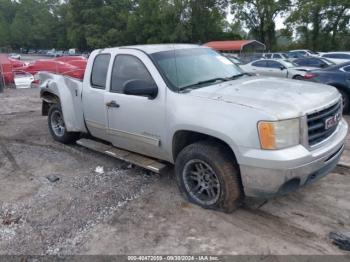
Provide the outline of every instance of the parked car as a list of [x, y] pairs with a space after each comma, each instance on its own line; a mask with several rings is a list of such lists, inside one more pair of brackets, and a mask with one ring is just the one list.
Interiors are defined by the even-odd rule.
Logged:
[[63, 56], [55, 58], [53, 59], [56, 61], [66, 62], [78, 60], [82, 60], [87, 61], [87, 59], [83, 56], [74, 56], [68, 55], [70, 56]]
[[[348, 129], [346, 122], [341, 116], [341, 96], [335, 88], [303, 81], [248, 76], [240, 72], [232, 62], [212, 49], [196, 45], [146, 45], [96, 50], [90, 56], [83, 80], [40, 71], [43, 116], [48, 114], [48, 127], [53, 138], [62, 143], [76, 142], [80, 145], [138, 165], [154, 172], [161, 172], [169, 164], [174, 164], [178, 185], [186, 198], [203, 207], [230, 212], [241, 205], [244, 196], [267, 197], [287, 193], [327, 175], [337, 164], [343, 151]], [[88, 133], [97, 139], [79, 138], [81, 133]]]
[[8, 58], [8, 60], [10, 63], [13, 69], [22, 67], [26, 65], [26, 63], [17, 59], [12, 58]]
[[290, 56], [292, 56], [294, 58], [300, 58], [300, 56], [319, 56], [319, 54], [318, 53], [311, 50], [305, 49], [301, 49], [299, 50], [291, 50], [288, 52]]
[[350, 61], [350, 52], [330, 52], [328, 53], [322, 54], [321, 57], [327, 58], [329, 60], [337, 64], [345, 63]]
[[242, 62], [244, 64], [254, 61], [258, 60], [263, 58], [263, 53], [243, 53], [245, 54], [241, 54], [239, 58]]
[[288, 54], [284, 53], [265, 53], [263, 56], [264, 58], [269, 59], [287, 59], [289, 58]]
[[10, 53], [9, 56], [10, 58], [20, 60], [21, 59], [21, 55], [16, 53]]
[[299, 66], [315, 67], [320, 68], [325, 68], [336, 64], [326, 58], [319, 57], [321, 58], [313, 57], [303, 57], [305, 58], [300, 58], [293, 60], [293, 63]]
[[14, 71], [14, 82], [17, 89], [30, 88], [32, 83], [34, 80], [34, 79], [33, 75], [24, 71]]
[[230, 61], [234, 63], [234, 64], [239, 66], [239, 65], [243, 64], [242, 60], [241, 60], [237, 57], [234, 55], [228, 53], [224, 53], [221, 55], [223, 55], [229, 59]]
[[80, 61], [84, 61], [80, 63], [78, 62], [74, 65], [67, 62], [57, 61], [53, 59], [49, 59], [51, 60], [37, 60], [21, 68], [19, 68], [19, 70], [27, 72], [35, 76], [38, 72], [43, 71], [59, 74], [76, 78], [80, 78], [83, 77], [85, 68], [86, 66], [86, 61], [82, 60], [78, 60]]
[[309, 71], [315, 69], [314, 67], [300, 67], [292, 62], [288, 60], [280, 60], [264, 59], [254, 61], [245, 65], [241, 65], [241, 67], [245, 72], [258, 74], [266, 76], [270, 76], [286, 78], [290, 78], [300, 80], [302, 80], [304, 75]]
[[321, 83], [325, 84], [330, 85], [338, 89], [338, 91], [342, 94], [343, 100], [343, 104], [344, 112], [349, 112], [350, 107], [349, 103], [350, 99], [350, 62], [345, 63], [338, 65], [333, 66], [320, 70], [315, 70], [308, 73], [303, 77], [309, 81]]

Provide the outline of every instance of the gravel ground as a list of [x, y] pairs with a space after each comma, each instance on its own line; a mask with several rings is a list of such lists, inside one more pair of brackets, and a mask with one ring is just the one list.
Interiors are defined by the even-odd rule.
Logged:
[[[25, 90], [6, 90], [0, 97], [0, 254], [24, 254], [28, 255], [53, 254], [223, 254], [347, 254], [331, 244], [327, 237], [330, 230], [350, 231], [350, 173], [348, 169], [337, 169], [334, 173], [312, 185], [287, 196], [265, 201], [248, 199], [244, 207], [232, 214], [225, 214], [202, 209], [185, 201], [178, 192], [172, 171], [162, 176], [154, 175], [109, 157], [88, 150], [75, 145], [67, 146], [54, 142], [49, 135], [46, 118], [40, 115], [40, 101], [36, 88]], [[52, 183], [46, 178], [50, 175], [60, 179]], [[350, 156], [349, 142], [343, 160]]]

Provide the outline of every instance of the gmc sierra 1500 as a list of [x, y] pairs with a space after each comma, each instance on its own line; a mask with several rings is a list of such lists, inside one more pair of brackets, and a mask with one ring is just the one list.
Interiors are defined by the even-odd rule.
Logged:
[[[228, 59], [211, 49], [195, 45], [149, 45], [102, 49], [94, 51], [89, 58], [83, 81], [66, 76], [43, 72], [39, 73], [43, 103], [43, 114], [48, 116], [48, 125], [53, 138], [64, 143], [74, 142], [87, 147], [141, 166], [158, 173], [169, 163], [174, 164], [179, 188], [190, 201], [203, 207], [231, 212], [241, 204], [245, 196], [264, 197], [287, 193], [327, 175], [337, 164], [342, 153], [348, 126], [342, 118], [342, 105], [341, 96], [335, 88], [324, 85], [292, 80], [251, 76], [244, 73]], [[81, 133], [87, 133], [98, 139], [79, 139]]]

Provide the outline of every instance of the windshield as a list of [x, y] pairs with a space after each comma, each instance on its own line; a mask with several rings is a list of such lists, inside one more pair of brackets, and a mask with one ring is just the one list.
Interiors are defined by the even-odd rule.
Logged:
[[170, 83], [176, 90], [180, 90], [185, 87], [197, 85], [199, 83], [213, 84], [210, 80], [218, 79], [219, 80], [233, 77], [242, 74], [242, 70], [227, 58], [216, 52], [211, 49], [203, 48], [192, 48], [190, 49], [180, 49], [155, 53], [151, 55], [155, 61], [159, 68]]
[[335, 65], [337, 64], [332, 61], [326, 58], [319, 58], [328, 64], [329, 65]]

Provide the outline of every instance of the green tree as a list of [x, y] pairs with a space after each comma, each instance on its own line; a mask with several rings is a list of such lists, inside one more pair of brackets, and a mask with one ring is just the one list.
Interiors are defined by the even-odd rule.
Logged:
[[343, 48], [345, 43], [346, 42], [340, 40], [349, 33], [350, 3], [348, 0], [298, 0], [295, 4], [291, 13], [286, 22], [289, 28], [296, 28], [296, 32], [298, 35], [299, 44], [315, 50], [327, 50]]
[[258, 40], [264, 43], [268, 50], [273, 50], [276, 46], [275, 24], [275, 20], [278, 15], [282, 15], [288, 11], [291, 3], [290, 0], [231, 0], [231, 12], [236, 16], [236, 20], [240, 20], [244, 22], [244, 24], [249, 30], [251, 35]]

